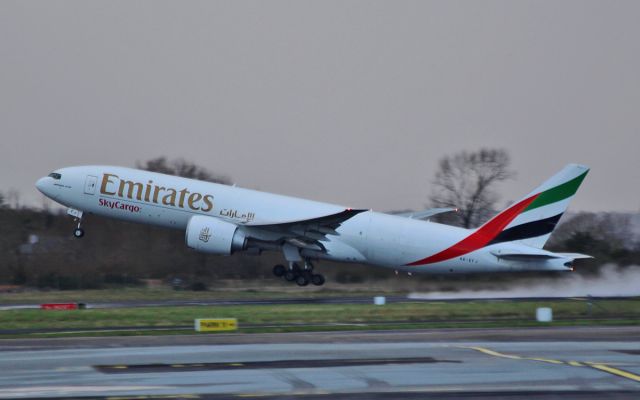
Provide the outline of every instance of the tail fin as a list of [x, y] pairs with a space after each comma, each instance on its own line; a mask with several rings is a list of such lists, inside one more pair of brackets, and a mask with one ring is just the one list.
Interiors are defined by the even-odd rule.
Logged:
[[515, 241], [537, 248], [542, 248], [548, 239], [589, 170], [585, 165], [569, 164], [533, 191], [522, 200], [499, 214], [478, 229], [482, 230], [486, 225], [493, 224], [494, 225], [507, 222], [506, 226], [488, 244]]
[[440, 252], [405, 265], [409, 266], [416, 266], [443, 261], [469, 253], [487, 245], [514, 241], [538, 248], [542, 248], [588, 172], [588, 167], [575, 164], [569, 164], [565, 168], [538, 187], [526, 197], [500, 213], [487, 222], [460, 241]]

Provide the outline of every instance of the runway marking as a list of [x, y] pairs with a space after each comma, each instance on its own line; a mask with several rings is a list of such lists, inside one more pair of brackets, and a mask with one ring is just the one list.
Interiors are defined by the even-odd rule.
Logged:
[[628, 371], [621, 370], [604, 364], [591, 364], [590, 367], [606, 372], [638, 382], [640, 382], [640, 375], [637, 375]]
[[481, 347], [475, 347], [457, 346], [463, 348], [472, 349], [495, 357], [524, 360], [538, 361], [543, 362], [555, 364], [562, 364], [573, 365], [566, 362], [559, 360], [545, 358], [535, 357], [528, 357], [510, 354], [506, 354], [502, 353], [489, 349]]
[[472, 349], [489, 355], [502, 358], [515, 359], [524, 359], [521, 356], [505, 354], [485, 348], [481, 347], [475, 347], [457, 346], [461, 348]]
[[[525, 358], [529, 360], [539, 361], [556, 364], [565, 364], [565, 362], [557, 360], [541, 358]], [[569, 365], [571, 365], [570, 363]]]
[[459, 348], [475, 350], [491, 356], [502, 358], [522, 360], [538, 361], [543, 362], [561, 365], [566, 365], [576, 367], [589, 367], [604, 372], [620, 377], [632, 380], [640, 383], [640, 376], [631, 372], [619, 369], [605, 363], [585, 362], [581, 363], [576, 361], [566, 361], [535, 357], [530, 357], [501, 353], [484, 347], [464, 346], [455, 346]]

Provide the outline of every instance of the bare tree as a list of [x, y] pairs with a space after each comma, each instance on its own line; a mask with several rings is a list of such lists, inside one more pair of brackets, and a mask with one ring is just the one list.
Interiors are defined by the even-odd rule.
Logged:
[[15, 209], [17, 209], [21, 208], [21, 196], [19, 191], [13, 188], [11, 188], [7, 193], [6, 200], [9, 206]]
[[136, 164], [137, 168], [145, 169], [145, 170], [184, 177], [218, 183], [226, 184], [230, 184], [230, 179], [225, 176], [215, 174], [202, 167], [181, 158], [172, 160], [167, 160], [167, 158], [162, 156], [147, 161], [143, 163], [137, 162]]
[[498, 197], [494, 190], [495, 184], [515, 176], [509, 168], [510, 158], [505, 149], [482, 149], [475, 152], [468, 152], [464, 151], [441, 159], [439, 163], [439, 168], [435, 176], [430, 202], [433, 207], [454, 207], [459, 209], [458, 213], [446, 215], [443, 221], [449, 223], [467, 228], [478, 226], [494, 214], [494, 210]]

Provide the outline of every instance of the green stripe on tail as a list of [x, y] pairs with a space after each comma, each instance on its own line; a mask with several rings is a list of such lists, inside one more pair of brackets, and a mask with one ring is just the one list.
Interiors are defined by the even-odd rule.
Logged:
[[523, 212], [529, 211], [555, 202], [561, 201], [574, 195], [589, 171], [585, 171], [584, 173], [569, 181], [541, 193]]

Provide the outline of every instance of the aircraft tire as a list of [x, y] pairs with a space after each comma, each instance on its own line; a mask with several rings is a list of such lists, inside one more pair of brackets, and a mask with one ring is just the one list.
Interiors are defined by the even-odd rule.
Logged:
[[321, 286], [325, 283], [325, 279], [323, 275], [319, 274], [313, 274], [311, 277], [311, 283], [316, 286]]
[[276, 277], [280, 277], [284, 276], [286, 272], [286, 268], [282, 265], [278, 264], [280, 265], [275, 265], [273, 268], [273, 273]]
[[84, 230], [81, 228], [76, 228], [73, 233], [74, 237], [78, 238], [82, 238], [84, 235]]
[[284, 278], [285, 280], [290, 282], [295, 281], [298, 276], [295, 272], [291, 270], [287, 270], [284, 275]]
[[299, 286], [306, 286], [309, 284], [309, 280], [303, 275], [301, 275], [296, 278], [296, 284]]

